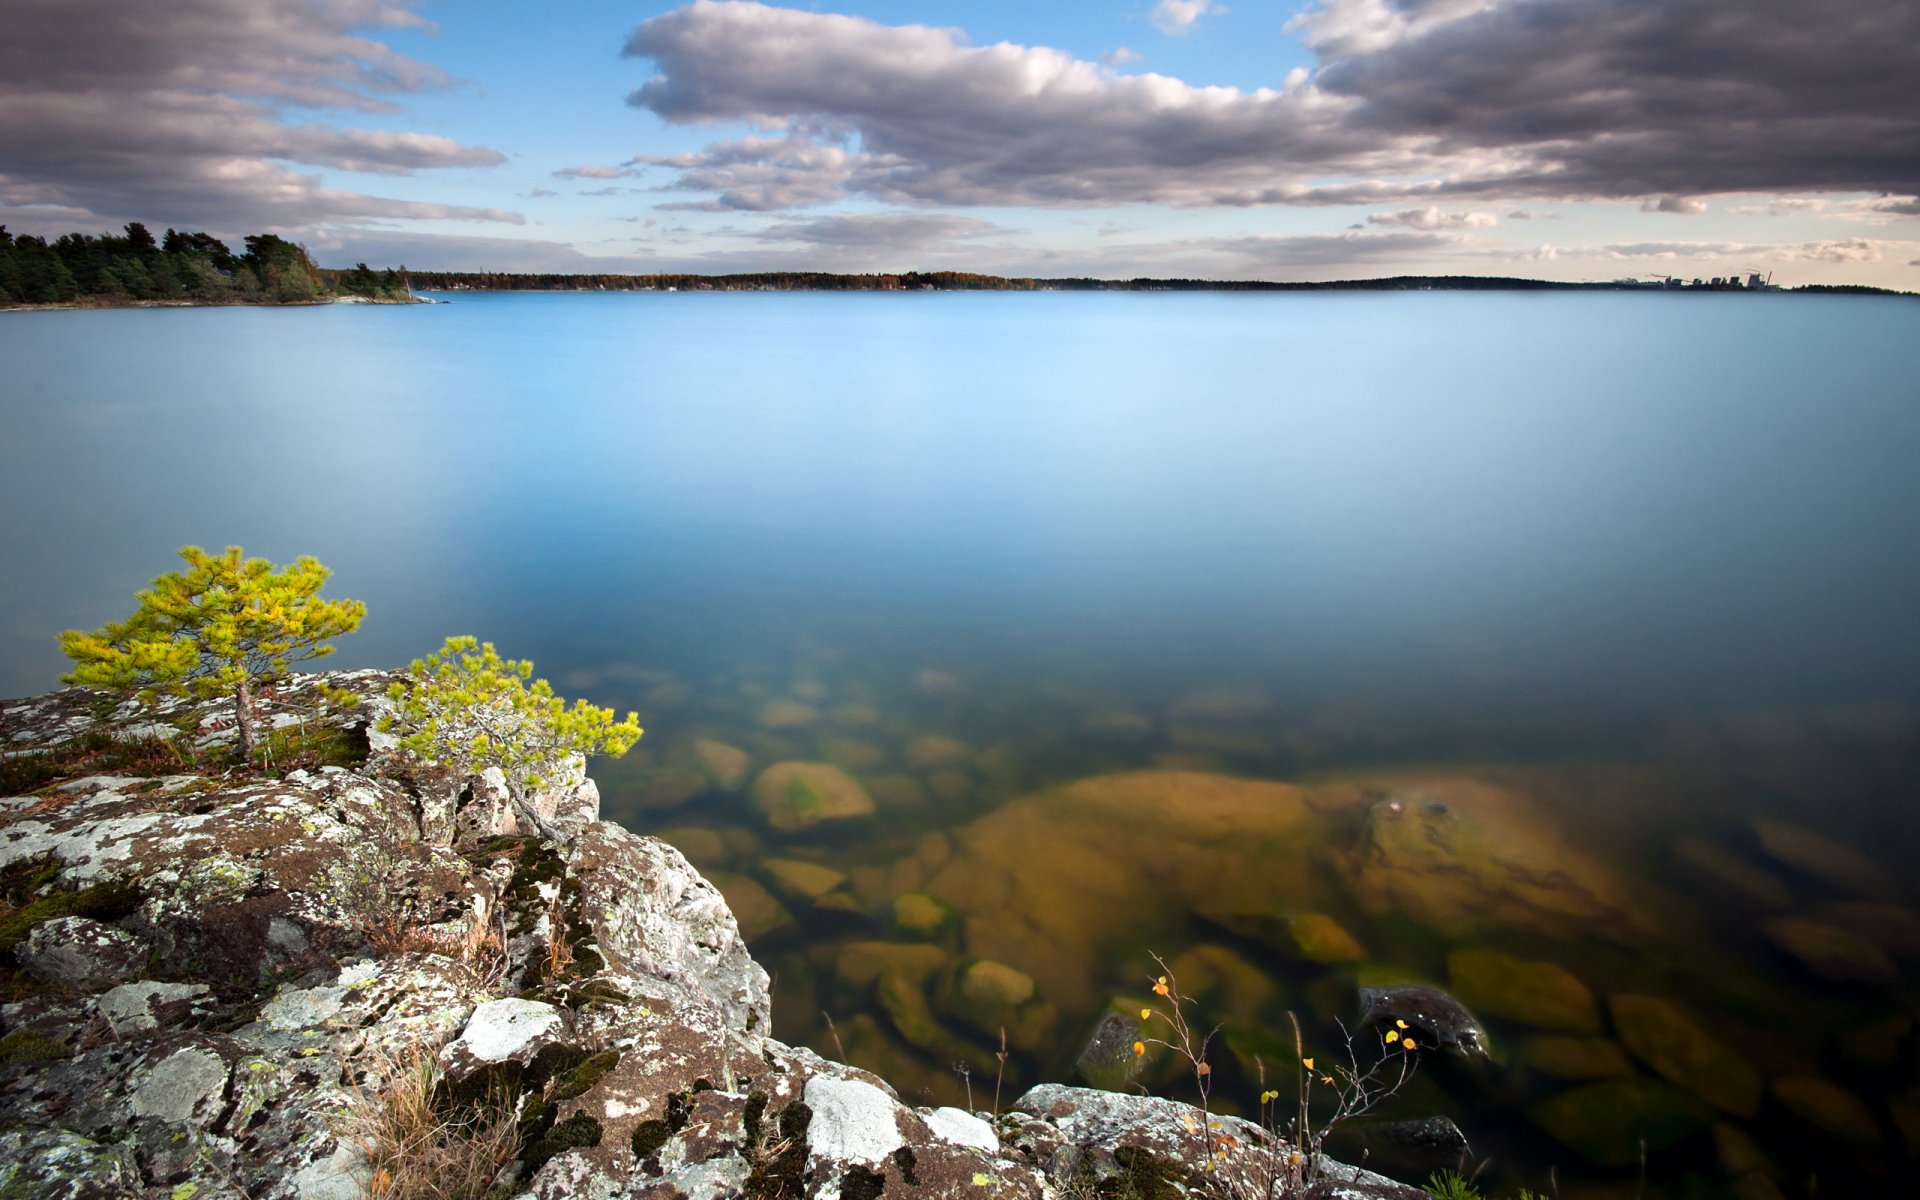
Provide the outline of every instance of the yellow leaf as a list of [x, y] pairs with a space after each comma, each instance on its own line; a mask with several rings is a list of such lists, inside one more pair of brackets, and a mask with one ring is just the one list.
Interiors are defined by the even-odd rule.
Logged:
[[1389, 1030], [1385, 1036], [1386, 1043], [1393, 1043], [1400, 1037], [1399, 1030]]
[[1414, 1038], [1410, 1037], [1403, 1038], [1402, 1043], [1403, 1047], [1408, 1050], [1413, 1050], [1418, 1048]]
[[1146, 1047], [1143, 1041], [1135, 1041], [1133, 1045], [1133, 1052], [1137, 1055], [1144, 1055]]
[[1396, 1027], [1401, 1030], [1405, 1030], [1409, 1028], [1407, 1022], [1402, 1019], [1396, 1019]]
[[1143, 1021], [1151, 1018], [1151, 1008], [1142, 1008], [1140, 1011], [1140, 1017]]
[[1314, 1059], [1310, 1057], [1306, 1057], [1301, 1060], [1303, 1064], [1308, 1070], [1312, 1070], [1314, 1067]]

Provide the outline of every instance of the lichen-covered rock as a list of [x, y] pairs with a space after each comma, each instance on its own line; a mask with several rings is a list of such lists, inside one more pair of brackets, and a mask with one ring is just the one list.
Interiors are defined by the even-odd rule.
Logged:
[[146, 963], [149, 948], [138, 938], [118, 928], [83, 917], [65, 917], [46, 921], [33, 928], [25, 944], [15, 949], [15, 957], [27, 972], [49, 983], [87, 991], [115, 985], [137, 975]]

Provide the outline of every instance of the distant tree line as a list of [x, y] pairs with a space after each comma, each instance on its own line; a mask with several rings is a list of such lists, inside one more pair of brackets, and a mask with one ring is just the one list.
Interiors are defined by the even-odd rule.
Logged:
[[316, 266], [303, 247], [272, 234], [246, 235], [244, 254], [234, 255], [227, 244], [208, 233], [167, 229], [159, 240], [141, 222], [131, 222], [120, 235], [69, 233], [50, 242], [42, 237], [12, 234], [0, 225], [0, 302], [19, 304], [87, 303], [112, 305], [144, 301], [199, 303], [300, 303], [324, 300], [336, 294], [357, 294], [372, 299], [403, 299], [409, 295], [403, 272], [373, 272], [363, 262], [351, 271], [326, 271]]

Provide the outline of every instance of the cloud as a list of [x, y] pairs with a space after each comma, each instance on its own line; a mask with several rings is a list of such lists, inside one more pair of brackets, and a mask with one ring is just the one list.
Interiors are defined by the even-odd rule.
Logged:
[[1885, 197], [1871, 204], [1872, 211], [1901, 216], [1920, 216], [1920, 197], [1907, 196], [1905, 197]]
[[631, 166], [616, 166], [585, 165], [581, 166], [565, 168], [552, 172], [553, 177], [559, 179], [593, 179], [606, 180], [628, 178], [639, 174], [638, 170]]
[[388, 175], [499, 164], [500, 152], [434, 134], [343, 126], [307, 117], [312, 110], [394, 113], [397, 99], [450, 86], [441, 70], [398, 54], [366, 31], [432, 28], [401, 4], [374, 0], [169, 0], [162, 18], [149, 7], [110, 0], [65, 0], [16, 6], [0, 39], [0, 201], [10, 204], [59, 204], [106, 221], [130, 219], [229, 229], [295, 229], [328, 221], [382, 218], [518, 222], [518, 215], [501, 210], [388, 199], [325, 186], [320, 175], [286, 165]]
[[404, 231], [349, 228], [324, 228], [311, 234], [305, 243], [321, 266], [347, 266], [360, 261], [381, 265], [404, 265], [417, 270], [537, 272], [594, 272], [651, 269], [636, 260], [608, 260], [584, 255], [567, 243], [540, 239], [424, 234]]
[[718, 193], [721, 206], [759, 211], [823, 203], [851, 194], [916, 203], [1068, 206], [1139, 203], [1240, 205], [1366, 199], [1421, 189], [1323, 176], [1426, 170], [1432, 163], [1384, 148], [1378, 136], [1343, 133], [1338, 117], [1354, 103], [1326, 97], [1309, 85], [1287, 91], [1197, 88], [1161, 74], [1123, 75], [1056, 50], [1005, 44], [973, 48], [958, 31], [739, 3], [700, 1], [638, 25], [625, 49], [628, 56], [652, 58], [661, 70], [628, 99], [674, 123], [748, 121], [777, 130], [710, 146], [696, 155], [644, 159], [682, 172], [675, 187]]
[[1129, 65], [1143, 60], [1145, 56], [1125, 46], [1120, 46], [1100, 56], [1099, 63], [1111, 67], [1119, 67]]
[[1245, 268], [1260, 271], [1290, 271], [1300, 268], [1336, 267], [1354, 269], [1386, 263], [1404, 264], [1411, 257], [1452, 249], [1460, 243], [1458, 235], [1429, 232], [1382, 233], [1344, 232], [1332, 234], [1314, 234], [1206, 239], [1192, 244], [1237, 258]]
[[1846, 264], [1879, 263], [1889, 254], [1903, 253], [1915, 246], [1913, 242], [1853, 238], [1778, 244], [1698, 241], [1658, 241], [1610, 244], [1569, 252], [1618, 259], [1648, 258], [1665, 261], [1688, 260], [1733, 259], [1745, 263], [1755, 261]]
[[1698, 215], [1707, 212], [1707, 206], [1704, 201], [1694, 198], [1669, 196], [1657, 199], [1648, 199], [1641, 204], [1641, 212], [1683, 215]]
[[1158, 0], [1149, 18], [1152, 24], [1163, 33], [1181, 35], [1188, 33], [1200, 18], [1211, 13], [1226, 11], [1224, 7], [1211, 0]]
[[802, 221], [777, 223], [753, 234], [757, 239], [885, 254], [924, 250], [950, 242], [1006, 233], [1005, 228], [979, 219], [947, 214], [887, 213], [825, 217]]
[[558, 196], [560, 193], [554, 190], [536, 187], [526, 194], [530, 198], [548, 198]]
[[1417, 203], [1483, 196], [1513, 200], [1654, 199], [1724, 194], [1859, 191], [1904, 195], [1920, 192], [1920, 89], [1889, 88], [1885, 80], [1920, 77], [1920, 6], [1904, 0], [1324, 0], [1291, 23], [1321, 61], [1277, 88], [1198, 87], [1161, 74], [1126, 75], [1053, 49], [1003, 43], [974, 47], [960, 31], [738, 2], [698, 1], [639, 24], [624, 51], [658, 68], [628, 99], [675, 124], [747, 122], [762, 126], [752, 137], [716, 143], [681, 166], [675, 187], [706, 192], [718, 207], [766, 211], [864, 196], [900, 203], [1077, 207], [1137, 203], [1195, 206]]
[[1493, 213], [1479, 212], [1445, 212], [1433, 205], [1418, 209], [1368, 215], [1367, 222], [1373, 225], [1401, 227], [1427, 231], [1493, 227], [1498, 224], [1498, 218]]

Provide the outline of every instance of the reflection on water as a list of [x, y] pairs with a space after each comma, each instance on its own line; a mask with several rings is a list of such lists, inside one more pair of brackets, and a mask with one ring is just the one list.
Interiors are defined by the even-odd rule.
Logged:
[[[1070, 1073], [1103, 1011], [1139, 1012], [1159, 952], [1221, 1030], [1216, 1098], [1241, 1106], [1293, 1052], [1283, 1014], [1298, 1012], [1315, 1054], [1336, 1052], [1362, 986], [1433, 982], [1469, 1002], [1488, 1028], [1490, 1060], [1428, 1058], [1391, 1113], [1454, 1116], [1502, 1184], [1597, 1181], [1648, 1194], [1799, 1194], [1897, 1174], [1920, 1140], [1911, 802], [1920, 758], [1920, 412], [1912, 386], [1920, 311], [1908, 301], [1780, 296], [677, 295], [465, 296], [435, 307], [8, 314], [0, 319], [1, 693], [42, 691], [63, 667], [51, 635], [112, 620], [184, 542], [322, 559], [370, 615], [335, 663], [391, 666], [470, 631], [595, 701], [640, 709], [650, 732], [630, 759], [598, 768], [611, 814], [671, 839], [721, 882], [776, 980], [779, 1031], [879, 1068], [908, 1094], [984, 1102], [1006, 1029], [1006, 1090]], [[1146, 1061], [1141, 1080], [1181, 1095], [1170, 1063]]]

